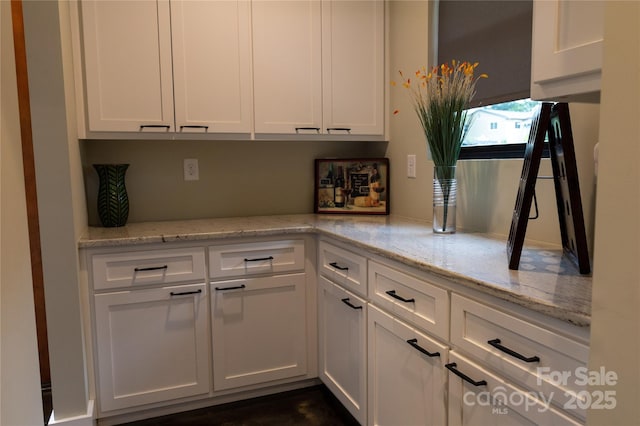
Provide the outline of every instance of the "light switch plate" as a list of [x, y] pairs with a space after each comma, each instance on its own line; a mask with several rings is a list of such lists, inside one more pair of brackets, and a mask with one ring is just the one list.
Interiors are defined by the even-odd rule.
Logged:
[[416, 155], [411, 154], [407, 156], [407, 177], [410, 178], [416, 178]]

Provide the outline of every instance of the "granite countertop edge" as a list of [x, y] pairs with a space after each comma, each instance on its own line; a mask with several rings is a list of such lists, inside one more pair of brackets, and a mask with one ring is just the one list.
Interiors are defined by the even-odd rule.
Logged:
[[344, 238], [328, 232], [320, 231], [316, 232], [344, 242], [353, 244], [372, 253], [391, 260], [397, 261], [405, 265], [427, 272], [444, 279], [478, 291], [538, 312], [570, 323], [580, 327], [590, 327], [590, 317], [589, 313], [576, 310], [571, 307], [564, 307], [536, 298], [532, 298], [517, 292], [507, 290], [490, 282], [481, 280], [449, 270], [438, 267], [428, 263], [412, 260], [402, 256], [392, 251], [381, 250], [368, 245]]
[[[427, 256], [419, 251], [425, 248], [416, 244], [429, 244], [438, 238], [430, 233], [430, 224], [410, 219], [374, 216], [357, 216], [309, 215], [305, 214], [274, 216], [136, 223], [120, 228], [106, 228], [92, 227], [78, 240], [78, 248], [85, 249], [129, 246], [186, 241], [223, 240], [246, 237], [264, 237], [288, 234], [311, 234], [327, 236], [363, 249], [380, 256], [435, 275], [458, 284], [581, 327], [589, 327], [590, 321], [591, 277], [577, 274], [559, 273], [555, 275], [547, 272], [508, 271], [501, 268], [493, 277], [490, 273], [476, 274], [472, 264], [467, 271], [466, 263], [450, 265], [448, 259], [429, 260]], [[442, 244], [452, 243], [454, 251], [457, 244], [486, 246], [493, 247], [502, 243], [491, 236], [459, 233], [452, 238], [444, 237]], [[555, 259], [561, 256], [549, 251], [547, 246], [540, 245], [547, 259]], [[507, 262], [506, 253], [504, 259], [493, 259], [497, 256], [494, 252], [492, 260]], [[451, 249], [445, 247], [442, 251], [446, 252]], [[571, 294], [572, 289], [580, 295]]]

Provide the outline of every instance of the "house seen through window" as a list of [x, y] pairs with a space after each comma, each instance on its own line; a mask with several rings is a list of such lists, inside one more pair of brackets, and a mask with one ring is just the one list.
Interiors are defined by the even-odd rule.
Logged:
[[529, 99], [521, 99], [492, 105], [468, 109], [467, 114], [468, 120], [465, 138], [462, 145], [461, 159], [480, 158], [498, 158], [521, 157], [529, 137], [530, 128], [537, 113], [540, 102]]

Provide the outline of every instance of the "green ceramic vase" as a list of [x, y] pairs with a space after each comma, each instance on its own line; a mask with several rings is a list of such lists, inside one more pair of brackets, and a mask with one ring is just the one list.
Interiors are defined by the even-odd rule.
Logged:
[[100, 220], [104, 227], [115, 227], [124, 226], [127, 222], [129, 211], [129, 203], [128, 196], [125, 184], [125, 174], [130, 164], [94, 164], [93, 166], [97, 172], [99, 177], [99, 184], [97, 200], [97, 207]]

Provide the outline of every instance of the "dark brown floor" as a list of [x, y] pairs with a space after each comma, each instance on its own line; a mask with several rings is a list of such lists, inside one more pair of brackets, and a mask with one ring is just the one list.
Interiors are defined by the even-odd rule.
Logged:
[[127, 426], [168, 426], [172, 425], [185, 426], [293, 426], [301, 425], [322, 426], [358, 425], [358, 423], [324, 385], [311, 387], [253, 399], [205, 408], [187, 412], [134, 422], [126, 423]]

